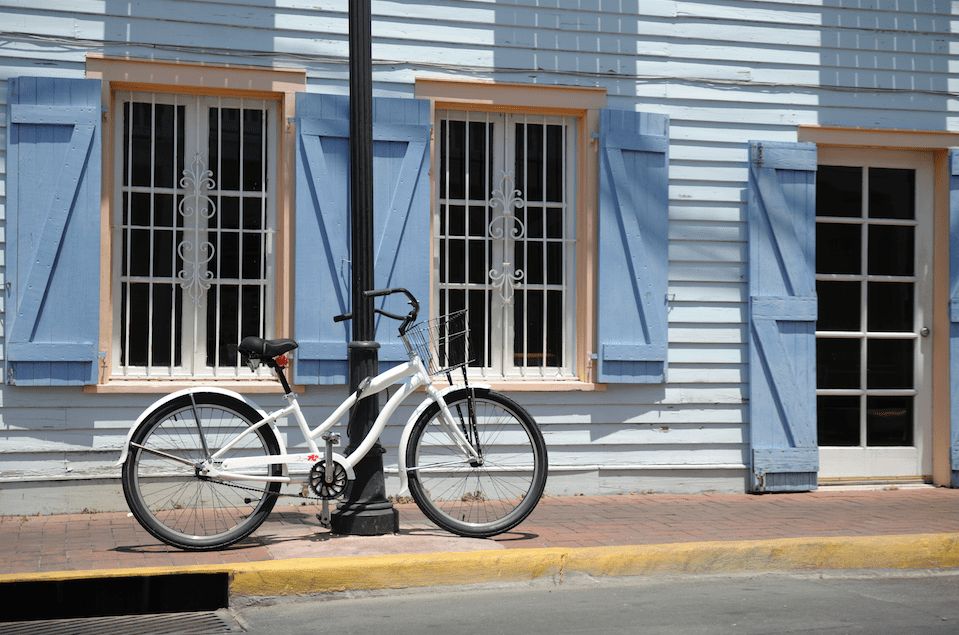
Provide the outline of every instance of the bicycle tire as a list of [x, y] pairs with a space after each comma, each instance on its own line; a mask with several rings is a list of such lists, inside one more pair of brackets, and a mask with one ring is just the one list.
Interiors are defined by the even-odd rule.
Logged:
[[503, 533], [517, 526], [533, 511], [544, 491], [548, 468], [547, 450], [541, 431], [527, 411], [504, 395], [485, 389], [464, 388], [451, 392], [444, 399], [459, 426], [468, 425], [471, 406], [475, 413], [478, 442], [483, 458], [483, 465], [472, 464], [441, 427], [439, 404], [432, 403], [414, 424], [407, 450], [407, 470], [411, 495], [422, 512], [438, 526], [461, 536], [485, 538]]
[[[275, 482], [243, 481], [241, 490], [227, 482], [208, 479], [199, 475], [194, 467], [144, 450], [137, 446], [158, 450], [196, 464], [205, 458], [194, 411], [194, 403], [209, 451], [213, 453], [243, 430], [261, 420], [260, 414], [246, 403], [230, 396], [213, 393], [195, 393], [177, 398], [163, 406], [141, 423], [132, 436], [128, 455], [122, 470], [122, 487], [130, 510], [141, 525], [152, 535], [166, 544], [185, 550], [197, 551], [221, 549], [246, 538], [264, 521], [274, 506], [281, 485]], [[262, 426], [224, 458], [248, 455], [280, 455], [279, 445], [270, 426]], [[245, 473], [278, 476], [284, 472], [280, 463], [248, 469]]]

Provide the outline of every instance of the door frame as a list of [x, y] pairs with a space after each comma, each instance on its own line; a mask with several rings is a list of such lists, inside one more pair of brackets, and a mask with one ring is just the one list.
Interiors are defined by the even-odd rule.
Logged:
[[815, 143], [822, 149], [830, 147], [881, 148], [928, 151], [932, 154], [934, 163], [934, 233], [933, 248], [934, 288], [932, 317], [934, 334], [940, 334], [933, 341], [932, 372], [932, 481], [935, 485], [949, 486], [952, 478], [950, 453], [951, 435], [950, 363], [948, 334], [950, 329], [949, 306], [950, 293], [949, 284], [950, 225], [949, 212], [949, 147], [959, 147], [959, 133], [915, 130], [886, 130], [813, 125], [799, 125], [797, 129], [798, 140]]
[[919, 335], [920, 328], [932, 328], [931, 312], [933, 305], [933, 272], [931, 268], [933, 253], [931, 246], [934, 226], [933, 192], [934, 170], [933, 156], [927, 152], [894, 149], [825, 147], [818, 150], [818, 165], [837, 165], [870, 168], [895, 168], [916, 169], [916, 251], [915, 256], [916, 320], [914, 326], [916, 349], [914, 382], [916, 386], [913, 445], [900, 447], [867, 447], [865, 438], [861, 438], [862, 445], [854, 447], [840, 447], [820, 446], [820, 479], [850, 478], [855, 479], [870, 479], [931, 478], [932, 466], [931, 456], [932, 436], [932, 391], [928, 382], [932, 375], [932, 354], [935, 337], [934, 332], [925, 337]]

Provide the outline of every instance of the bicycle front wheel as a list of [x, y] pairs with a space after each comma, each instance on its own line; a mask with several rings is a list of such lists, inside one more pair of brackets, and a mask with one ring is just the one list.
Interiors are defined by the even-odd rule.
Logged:
[[542, 434], [532, 417], [520, 406], [505, 396], [485, 389], [464, 388], [450, 393], [445, 400], [456, 424], [480, 455], [480, 460], [470, 459], [444, 428], [438, 403], [432, 403], [414, 424], [407, 450], [407, 469], [411, 494], [422, 512], [437, 525], [455, 534], [470, 537], [488, 537], [508, 531], [520, 523], [532, 512], [544, 491], [547, 475], [547, 452]]
[[[196, 466], [261, 419], [259, 413], [240, 400], [216, 393], [197, 393], [172, 400], [143, 421], [131, 438], [131, 445], [122, 472], [123, 491], [131, 512], [145, 529], [164, 543], [186, 550], [209, 550], [223, 548], [245, 538], [264, 521], [274, 506], [280, 487], [280, 483], [251, 480], [229, 481], [208, 478], [200, 474]], [[279, 446], [270, 426], [262, 426], [244, 438], [222, 458], [229, 458], [280, 454]], [[244, 476], [256, 477], [280, 476], [283, 465], [273, 464], [243, 470]]]

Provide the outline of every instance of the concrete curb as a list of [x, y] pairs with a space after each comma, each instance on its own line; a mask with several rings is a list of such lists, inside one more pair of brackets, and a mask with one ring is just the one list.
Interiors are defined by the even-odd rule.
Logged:
[[0, 576], [0, 583], [172, 575], [191, 573], [228, 573], [232, 576], [231, 596], [270, 596], [327, 593], [351, 590], [372, 590], [530, 580], [576, 573], [600, 576], [753, 572], [785, 570], [945, 568], [959, 567], [959, 534], [926, 534], [922, 535], [823, 538], [793, 538], [757, 541], [682, 543], [659, 545], [611, 547], [522, 549], [405, 555], [387, 555], [340, 558], [309, 558], [232, 564], [58, 572]]

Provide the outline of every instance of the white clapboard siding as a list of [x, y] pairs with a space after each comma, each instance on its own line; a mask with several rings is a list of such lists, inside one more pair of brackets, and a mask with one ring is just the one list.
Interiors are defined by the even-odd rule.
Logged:
[[[670, 147], [667, 384], [611, 386], [602, 391], [514, 392], [544, 426], [553, 469], [675, 470], [677, 488], [689, 489], [689, 467], [745, 475], [748, 445], [748, 253], [745, 205], [749, 140], [795, 141], [798, 124], [817, 124], [898, 129], [959, 130], [959, 116], [953, 114], [959, 44], [952, 1], [944, 0], [872, 0], [825, 7], [821, 0], [731, 0], [727, 2], [672, 0], [625, 0], [616, 3], [575, 0], [373, 0], [374, 91], [381, 96], [411, 97], [417, 76], [606, 88], [609, 108], [668, 114]], [[6, 196], [6, 78], [22, 75], [84, 77], [86, 54], [188, 62], [305, 69], [310, 91], [347, 94], [348, 3], [172, 0], [132, 4], [99, 0], [33, 0], [4, 3], [0, 12], [0, 240], [5, 240]], [[118, 476], [115, 462], [129, 425], [156, 395], [92, 395], [72, 389], [18, 388], [0, 387], [0, 488], [5, 481]], [[344, 395], [345, 387], [314, 388], [300, 395], [309, 419], [321, 420]], [[414, 409], [403, 407], [384, 434], [387, 467], [394, 470], [401, 427]], [[279, 426], [285, 441], [300, 448], [299, 431], [287, 420]], [[279, 406], [279, 398], [256, 396], [264, 408]], [[656, 488], [669, 489], [669, 475], [656, 477]], [[0, 248], [0, 279], [7, 274]], [[714, 489], [707, 480], [691, 489]], [[618, 491], [607, 482], [601, 491]]]

